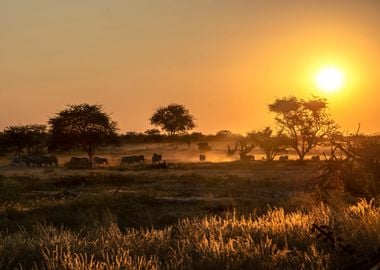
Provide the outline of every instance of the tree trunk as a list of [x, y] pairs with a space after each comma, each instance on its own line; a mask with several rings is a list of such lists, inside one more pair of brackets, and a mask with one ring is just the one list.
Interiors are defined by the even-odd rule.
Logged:
[[93, 165], [93, 159], [94, 151], [92, 147], [90, 146], [86, 147], [83, 147], [86, 152], [91, 163], [91, 168]]

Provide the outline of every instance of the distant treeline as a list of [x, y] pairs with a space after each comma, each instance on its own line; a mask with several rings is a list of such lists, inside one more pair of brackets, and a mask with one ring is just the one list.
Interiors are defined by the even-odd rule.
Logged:
[[[256, 147], [260, 148], [265, 154], [265, 160], [273, 160], [276, 156], [289, 150], [294, 150], [301, 161], [317, 146], [334, 146], [344, 139], [338, 125], [331, 117], [328, 110], [328, 104], [326, 99], [316, 97], [306, 100], [292, 96], [288, 97], [278, 98], [268, 106], [268, 110], [275, 115], [276, 127], [264, 127], [259, 130], [254, 130], [244, 135], [236, 134], [226, 129], [213, 134], [203, 134], [199, 132], [191, 132], [196, 126], [195, 119], [184, 105], [174, 104], [157, 108], [149, 120], [153, 128], [149, 129], [142, 133], [132, 131], [121, 134], [118, 130], [116, 122], [103, 109], [101, 105], [79, 104], [70, 105], [50, 118], [45, 126], [39, 124], [7, 126], [0, 134], [0, 152], [5, 153], [13, 152], [15, 156], [29, 155], [38, 155], [53, 151], [64, 151], [72, 149], [80, 149], [86, 153], [91, 161], [97, 149], [107, 146], [119, 146], [125, 144], [160, 143], [180, 143], [187, 144], [198, 143], [199, 149], [201, 153], [212, 150], [208, 142], [223, 141], [228, 141], [227, 150], [227, 155], [239, 154], [241, 160], [253, 160], [253, 156], [248, 154]], [[359, 128], [355, 135], [355, 141], [359, 138]]]
[[162, 134], [158, 132], [150, 132], [153, 130], [149, 130], [143, 133], [130, 131], [124, 134], [120, 135], [120, 142], [124, 144], [153, 143], [185, 143], [190, 144], [194, 142], [205, 141], [209, 142], [218, 141], [224, 141], [229, 140], [234, 141], [240, 140], [246, 138], [243, 135], [234, 133], [230, 131], [226, 130], [221, 130], [214, 134], [204, 134], [200, 132], [195, 132], [183, 134], [179, 134], [173, 135]]
[[[5, 154], [11, 152], [29, 154], [37, 154], [47, 152], [51, 141], [51, 134], [45, 125], [20, 125], [18, 126], [9, 126], [0, 133], [0, 154]], [[167, 143], [178, 143], [191, 145], [193, 143], [205, 141], [205, 142], [228, 141], [238, 141], [247, 138], [247, 136], [233, 133], [227, 130], [223, 130], [219, 131], [214, 134], [205, 134], [198, 132], [170, 135], [161, 133], [157, 130], [152, 129], [145, 132], [139, 132], [131, 131], [116, 135], [115, 146], [121, 146], [125, 144]]]

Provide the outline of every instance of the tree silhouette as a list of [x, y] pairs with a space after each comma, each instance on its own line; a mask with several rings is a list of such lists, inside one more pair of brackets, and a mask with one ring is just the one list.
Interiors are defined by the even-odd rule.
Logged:
[[5, 136], [3, 132], [0, 132], [0, 155], [5, 152], [6, 152], [7, 148], [6, 140]]
[[247, 155], [257, 146], [254, 142], [250, 144], [247, 143], [247, 140], [242, 140], [244, 139], [240, 140], [239, 141], [239, 152], [240, 160], [243, 161], [247, 161], [254, 160], [254, 156], [250, 155]]
[[198, 151], [199, 149], [200, 153], [204, 153], [210, 151], [211, 151], [212, 147], [213, 146], [211, 146], [206, 142], [202, 142], [198, 143]]
[[325, 137], [330, 136], [336, 132], [337, 126], [330, 116], [327, 110], [328, 108], [326, 99], [315, 97], [308, 100], [297, 99], [295, 96], [278, 99], [273, 103], [268, 106], [269, 111], [276, 113], [275, 119], [279, 126], [290, 139], [290, 147], [296, 151], [300, 160], [304, 160], [305, 155], [312, 149], [321, 144]]
[[149, 136], [160, 136], [161, 134], [159, 129], [147, 129], [144, 133]]
[[90, 160], [92, 160], [95, 150], [99, 147], [117, 143], [116, 123], [111, 120], [109, 115], [105, 113], [100, 105], [78, 104], [80, 105], [69, 105], [67, 109], [57, 113], [55, 117], [49, 119], [49, 122], [51, 130], [51, 139], [49, 145], [49, 149], [67, 149], [79, 147], [86, 152]]
[[20, 157], [22, 152], [26, 150], [29, 155], [36, 153], [40, 153], [47, 142], [47, 137], [46, 126], [44, 125], [32, 124], [34, 125], [22, 125], [10, 126], [4, 129], [4, 135], [3, 142], [5, 146], [9, 147], [14, 148], [16, 156]]
[[174, 104], [174, 103], [165, 107], [161, 107], [156, 110], [153, 115], [150, 119], [152, 125], [161, 127], [161, 129], [165, 130], [170, 135], [174, 135], [178, 132], [183, 132], [188, 130], [192, 130], [196, 126], [194, 122], [194, 117], [190, 114], [188, 109], [184, 105]]
[[266, 160], [273, 160], [276, 156], [276, 155], [285, 150], [287, 146], [289, 143], [289, 138], [280, 132], [279, 132], [275, 135], [273, 135], [273, 130], [269, 127], [267, 127], [260, 131], [248, 133], [248, 137], [258, 145], [264, 152], [266, 156]]

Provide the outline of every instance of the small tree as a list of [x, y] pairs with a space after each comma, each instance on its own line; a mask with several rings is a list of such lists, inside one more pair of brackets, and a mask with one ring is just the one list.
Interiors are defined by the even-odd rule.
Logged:
[[327, 103], [326, 99], [315, 97], [308, 100], [300, 100], [293, 96], [280, 99], [276, 99], [275, 102], [269, 105], [269, 111], [273, 112], [277, 115], [275, 119], [279, 126], [290, 139], [290, 147], [296, 151], [300, 160], [304, 160], [305, 155], [312, 149], [319, 145], [321, 145], [324, 138], [330, 136], [336, 132], [337, 126], [330, 116], [327, 109]]
[[192, 130], [196, 126], [194, 122], [194, 117], [190, 114], [188, 109], [184, 105], [174, 104], [170, 104], [169, 106], [157, 108], [153, 115], [150, 119], [152, 125], [161, 127], [161, 129], [165, 130], [168, 134], [172, 136], [179, 132], [184, 132], [188, 130]]
[[144, 133], [149, 136], [160, 136], [161, 134], [159, 129], [149, 129], [144, 132]]
[[222, 130], [218, 131], [215, 135], [215, 138], [222, 140], [230, 139], [233, 135], [233, 133], [231, 131], [227, 130]]
[[198, 144], [198, 148], [200, 152], [200, 153], [204, 153], [210, 151], [211, 151], [212, 146], [211, 146], [206, 142], [201, 142], [199, 143]]
[[359, 197], [365, 197], [369, 200], [378, 197], [380, 193], [380, 136], [376, 135], [365, 135], [358, 132], [351, 136], [342, 137], [336, 140], [333, 137], [332, 144], [332, 149], [330, 157], [321, 167], [320, 174], [314, 180], [314, 185], [327, 195], [329, 190], [336, 189], [342, 187], [350, 194]]
[[22, 152], [25, 150], [29, 155], [43, 152], [42, 148], [46, 145], [47, 141], [47, 137], [46, 126], [44, 125], [32, 124], [34, 125], [24, 125], [10, 126], [4, 129], [4, 137], [3, 141], [4, 145], [8, 147], [13, 148], [15, 152], [15, 156], [20, 157]]
[[245, 161], [252, 160], [252, 156], [251, 155], [247, 155], [256, 147], [256, 144], [255, 143], [249, 144], [247, 144], [246, 140], [240, 140], [239, 143], [240, 147], [239, 148], [239, 153], [240, 159], [241, 161]]
[[234, 148], [231, 148], [229, 144], [227, 146], [227, 156], [231, 156], [235, 155], [235, 154], [238, 149], [239, 144], [237, 141]]
[[158, 142], [162, 141], [163, 137], [159, 129], [149, 129], [144, 132], [148, 140], [146, 141], [153, 142]]
[[248, 136], [250, 138], [263, 150], [266, 156], [266, 160], [274, 160], [275, 157], [281, 152], [285, 150], [289, 142], [289, 138], [281, 133], [283, 132], [279, 132], [275, 135], [273, 135], [273, 130], [269, 127], [267, 127], [261, 131], [249, 133]]
[[95, 150], [99, 147], [117, 143], [116, 122], [111, 121], [110, 116], [104, 112], [100, 105], [78, 104], [80, 105], [69, 105], [68, 108], [56, 114], [57, 115], [49, 120], [51, 132], [50, 149], [67, 149], [79, 147], [86, 152], [90, 160], [92, 160]]

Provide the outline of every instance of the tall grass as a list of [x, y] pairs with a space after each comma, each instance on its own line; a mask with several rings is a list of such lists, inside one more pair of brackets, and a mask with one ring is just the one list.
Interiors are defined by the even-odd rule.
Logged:
[[10, 234], [4, 233], [0, 235], [0, 269], [7, 269], [334, 269], [340, 265], [355, 259], [347, 254], [341, 254], [342, 250], [334, 249], [310, 232], [313, 223], [328, 225], [348, 243], [356, 247], [358, 251], [355, 257], [370, 251], [380, 244], [380, 208], [373, 203], [362, 200], [355, 204], [334, 210], [323, 204], [317, 205], [308, 212], [297, 211], [286, 213], [283, 208], [273, 209], [262, 215], [239, 216], [232, 211], [223, 217], [211, 216], [180, 220], [177, 224], [160, 229], [129, 229], [122, 231], [113, 223], [106, 227], [77, 232], [46, 225], [36, 225], [31, 233], [23, 230]]

